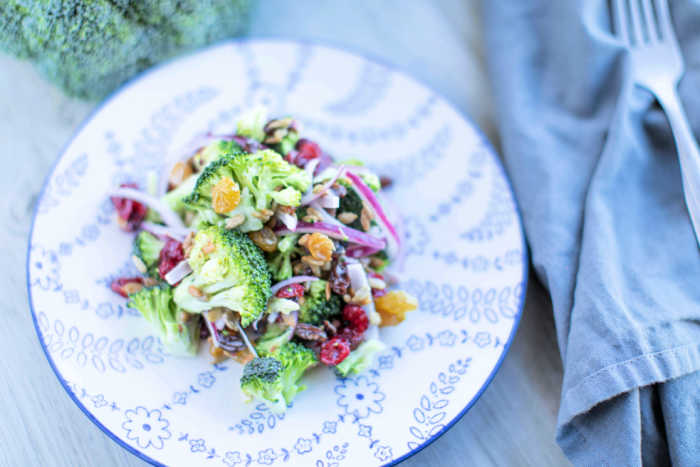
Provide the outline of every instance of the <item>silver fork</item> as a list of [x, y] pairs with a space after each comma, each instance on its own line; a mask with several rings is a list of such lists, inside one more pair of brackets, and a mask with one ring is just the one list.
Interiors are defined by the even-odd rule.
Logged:
[[614, 0], [616, 33], [627, 44], [630, 52], [634, 78], [637, 84], [647, 89], [655, 96], [667, 115], [672, 130], [679, 155], [685, 200], [697, 241], [700, 245], [700, 151], [694, 137], [677, 93], [677, 84], [684, 71], [684, 62], [675, 35], [671, 21], [667, 0]]

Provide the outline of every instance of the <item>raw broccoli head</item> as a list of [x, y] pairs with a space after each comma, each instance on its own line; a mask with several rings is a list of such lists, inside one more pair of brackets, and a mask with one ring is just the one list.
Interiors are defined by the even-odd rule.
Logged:
[[236, 134], [245, 137], [261, 142], [265, 136], [264, 127], [267, 120], [267, 109], [262, 106], [257, 106], [240, 115], [237, 124]]
[[155, 286], [143, 288], [139, 291], [130, 295], [127, 306], [139, 311], [155, 330], [168, 351], [175, 355], [196, 355], [200, 334], [200, 320], [198, 316], [194, 316], [183, 322], [177, 321], [178, 310], [172, 299], [172, 288], [168, 285], [163, 283]]
[[278, 242], [277, 247], [278, 251], [270, 255], [270, 259], [268, 263], [274, 278], [276, 281], [280, 281], [288, 279], [292, 277], [293, 273], [291, 262], [291, 256], [296, 252], [298, 252], [297, 241], [300, 235], [296, 234], [290, 234], [282, 237]]
[[311, 184], [311, 177], [308, 173], [283, 159], [281, 155], [272, 150], [267, 149], [241, 157], [231, 160], [231, 166], [236, 176], [236, 180], [244, 187], [248, 188], [253, 195], [257, 209], [269, 208], [273, 200], [282, 205], [291, 206], [299, 205], [301, 198], [301, 194], [307, 190]]
[[141, 231], [135, 238], [133, 244], [132, 254], [140, 260], [146, 268], [147, 274], [154, 277], [158, 275], [158, 263], [160, 252], [164, 246], [165, 243], [149, 232]]
[[330, 299], [326, 299], [326, 287], [327, 281], [322, 280], [318, 280], [310, 283], [309, 291], [305, 294], [304, 301], [300, 308], [298, 320], [301, 322], [312, 324], [320, 324], [324, 320], [329, 320], [341, 314], [342, 306], [342, 299], [338, 295], [331, 293]]
[[212, 142], [196, 154], [193, 158], [193, 164], [197, 170], [202, 170], [209, 164], [227, 155], [243, 152], [242, 147], [236, 142], [232, 140], [229, 141], [223, 140]]
[[370, 339], [370, 340], [363, 342], [358, 348], [353, 351], [340, 363], [335, 367], [336, 371], [343, 377], [362, 373], [371, 366], [377, 353], [383, 350], [386, 346], [380, 341], [376, 339]]
[[[302, 194], [310, 185], [310, 175], [297, 167], [288, 163], [278, 154], [271, 150], [263, 150], [253, 154], [237, 153], [223, 155], [209, 164], [199, 176], [192, 192], [184, 201], [188, 207], [197, 211], [201, 221], [214, 225], [225, 225], [226, 218], [242, 214], [246, 220], [237, 228], [244, 232], [259, 230], [263, 227], [262, 221], [252, 214], [256, 211], [271, 208], [273, 201], [283, 205], [294, 206], [299, 204]], [[224, 215], [216, 213], [212, 206], [212, 189], [224, 176], [238, 183], [240, 191], [240, 200], [237, 207]]]
[[0, 6], [0, 48], [19, 57], [34, 60], [41, 74], [61, 87], [70, 95], [95, 99], [102, 98], [133, 75], [175, 55], [240, 34], [245, 29], [250, 0], [136, 0], [45, 0], [28, 2], [24, 0], [2, 0]]
[[282, 393], [287, 404], [290, 404], [298, 393], [307, 388], [299, 382], [306, 370], [316, 365], [318, 361], [313, 351], [300, 344], [292, 342], [288, 342], [278, 349], [273, 355], [281, 362], [283, 367], [282, 376]]
[[240, 382], [241, 391], [250, 399], [262, 401], [274, 412], [281, 413], [286, 410], [286, 402], [283, 393], [283, 364], [278, 360], [271, 357], [260, 357], [252, 360], [245, 365]]
[[[262, 314], [270, 296], [271, 277], [262, 252], [245, 234], [215, 226], [211, 226], [197, 232], [193, 240], [193, 245], [187, 260], [194, 271], [175, 288], [174, 297], [175, 302], [186, 311], [197, 313], [216, 307], [224, 307], [240, 313], [242, 326], [247, 326]], [[200, 297], [193, 296], [191, 286], [201, 293]]]

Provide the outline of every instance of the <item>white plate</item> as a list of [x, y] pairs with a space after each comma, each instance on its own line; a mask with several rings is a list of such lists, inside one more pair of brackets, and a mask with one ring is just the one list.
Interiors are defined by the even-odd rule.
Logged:
[[[458, 420], [486, 388], [506, 353], [520, 318], [527, 274], [526, 250], [514, 200], [500, 163], [479, 130], [440, 96], [401, 72], [353, 54], [320, 45], [274, 40], [250, 40], [223, 44], [160, 67], [136, 79], [104, 103], [75, 136], [48, 177], [35, 216], [28, 257], [28, 285], [32, 310], [42, 345], [61, 382], [88, 417], [125, 448], [149, 462], [176, 465], [369, 465], [394, 463], [423, 448]], [[390, 196], [403, 213], [407, 252], [401, 286], [418, 297], [421, 306], [399, 326], [380, 331], [388, 346], [369, 373], [342, 381], [322, 367], [306, 377], [307, 387], [284, 416], [271, 415], [264, 407], [242, 403], [238, 387], [241, 366], [230, 361], [212, 367], [204, 348], [199, 358], [179, 359], [166, 355], [144, 321], [107, 287], [114, 277], [136, 274], [129, 260], [132, 239], [117, 228], [106, 191], [123, 181], [135, 180], [144, 187], [146, 171], [159, 168], [166, 157], [205, 130], [230, 132], [238, 112], [262, 102], [276, 115], [292, 114], [302, 122], [305, 134], [340, 159], [356, 156], [395, 180]]]

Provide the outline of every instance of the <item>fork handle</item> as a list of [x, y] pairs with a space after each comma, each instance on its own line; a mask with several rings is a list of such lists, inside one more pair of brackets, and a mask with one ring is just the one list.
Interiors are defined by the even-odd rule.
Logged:
[[674, 84], [663, 92], [657, 93], [657, 97], [669, 120], [679, 156], [685, 200], [691, 221], [695, 232], [696, 239], [700, 245], [700, 150], [692, 132]]

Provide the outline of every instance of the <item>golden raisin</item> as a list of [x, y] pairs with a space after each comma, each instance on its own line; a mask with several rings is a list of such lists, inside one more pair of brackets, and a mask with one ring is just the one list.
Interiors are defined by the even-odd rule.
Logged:
[[228, 177], [222, 177], [212, 189], [212, 206], [215, 212], [219, 214], [224, 214], [233, 210], [237, 207], [240, 201], [240, 190], [238, 184]]
[[382, 319], [381, 326], [393, 326], [402, 322], [405, 318], [405, 313], [416, 309], [418, 304], [416, 298], [402, 291], [391, 291], [382, 296], [373, 298], [376, 310], [380, 315]]
[[335, 247], [331, 239], [324, 234], [314, 232], [309, 237], [306, 246], [314, 259], [322, 261], [330, 261]]
[[169, 182], [172, 188], [174, 188], [178, 186], [193, 173], [191, 166], [187, 163], [179, 161], [175, 164], [171, 170], [169, 177]]
[[249, 233], [249, 236], [254, 243], [261, 249], [266, 252], [272, 252], [276, 251], [277, 247], [277, 237], [273, 231], [268, 227], [263, 227], [262, 229], [254, 232]]

